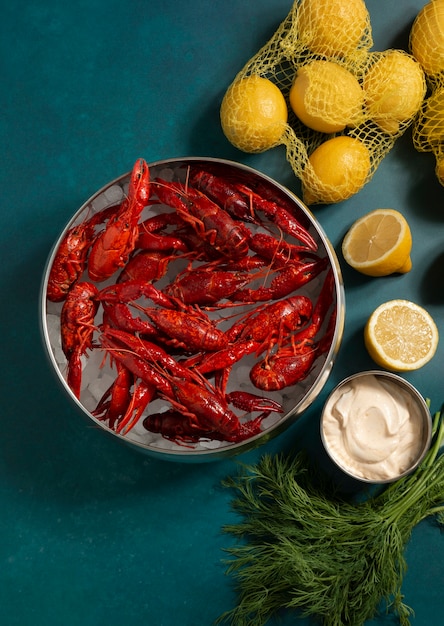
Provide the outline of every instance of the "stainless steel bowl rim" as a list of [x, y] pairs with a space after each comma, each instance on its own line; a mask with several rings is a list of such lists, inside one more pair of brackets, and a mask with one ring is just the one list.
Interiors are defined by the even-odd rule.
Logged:
[[75, 396], [65, 381], [52, 352], [46, 321], [47, 309], [46, 295], [50, 268], [60, 244], [66, 232], [93, 201], [111, 187], [129, 179], [131, 171], [117, 177], [104, 185], [84, 202], [68, 222], [53, 245], [46, 263], [41, 284], [39, 302], [40, 328], [45, 351], [59, 382], [80, 411], [89, 421], [93, 420], [104, 432], [130, 446], [151, 456], [175, 461], [198, 462], [220, 460], [243, 453], [260, 445], [279, 434], [307, 409], [317, 397], [327, 381], [342, 340], [345, 318], [345, 296], [341, 269], [335, 251], [324, 230], [308, 207], [291, 191], [269, 176], [249, 166], [229, 160], [212, 157], [178, 157], [148, 162], [150, 169], [162, 167], [177, 167], [181, 164], [211, 163], [236, 169], [266, 181], [298, 205], [299, 209], [309, 218], [315, 228], [328, 256], [334, 275], [337, 319], [331, 345], [321, 372], [309, 391], [295, 407], [270, 428], [242, 442], [235, 443], [216, 449], [208, 449], [189, 452], [177, 450], [155, 448], [138, 442], [133, 442], [124, 436], [109, 429], [92, 415]]

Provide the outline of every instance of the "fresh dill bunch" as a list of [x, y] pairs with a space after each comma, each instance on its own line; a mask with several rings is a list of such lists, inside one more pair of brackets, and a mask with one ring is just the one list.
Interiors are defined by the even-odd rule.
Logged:
[[256, 465], [240, 465], [239, 475], [225, 479], [224, 485], [236, 491], [231, 508], [241, 516], [241, 522], [224, 526], [223, 530], [238, 539], [237, 544], [225, 550], [232, 557], [225, 560], [228, 575], [233, 575], [238, 589], [238, 605], [221, 615], [216, 623], [228, 623], [234, 626], [261, 626], [284, 609], [296, 609], [302, 617], [312, 616], [322, 621], [325, 626], [359, 626], [376, 615], [381, 606], [398, 616], [401, 626], [409, 626], [412, 609], [403, 603], [402, 584], [407, 567], [404, 555], [406, 545], [416, 524], [434, 514], [440, 522], [444, 521], [444, 455], [438, 455], [444, 436], [444, 411], [434, 415], [432, 444], [420, 466], [411, 474], [398, 480], [378, 494], [357, 503], [333, 493], [331, 488], [311, 467], [305, 454], [264, 456]]

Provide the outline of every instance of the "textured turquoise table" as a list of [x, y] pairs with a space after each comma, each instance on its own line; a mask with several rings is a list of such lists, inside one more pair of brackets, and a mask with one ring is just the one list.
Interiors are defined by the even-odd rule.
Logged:
[[[3, 5], [0, 32], [2, 90], [0, 96], [2, 220], [0, 231], [1, 354], [0, 513], [0, 623], [5, 626], [208, 625], [236, 601], [230, 579], [225, 576], [222, 559], [231, 539], [221, 534], [221, 526], [233, 520], [229, 494], [220, 488], [220, 480], [235, 469], [234, 460], [203, 466], [162, 463], [129, 450], [87, 425], [68, 403], [48, 367], [39, 336], [37, 306], [40, 280], [51, 245], [73, 212], [100, 186], [129, 170], [137, 156], [152, 160], [188, 155], [213, 156], [237, 160], [261, 170], [298, 192], [299, 188], [280, 149], [256, 156], [240, 153], [224, 139], [217, 114], [224, 91], [242, 65], [266, 41], [292, 6], [289, 0], [196, 0], [186, 3], [173, 1], [75, 0], [71, 2], [17, 0]], [[435, 411], [444, 399], [442, 368], [444, 360], [444, 291], [443, 286], [444, 189], [435, 181], [433, 157], [414, 152], [408, 132], [383, 162], [371, 182], [355, 197], [339, 205], [316, 209], [317, 216], [338, 252], [344, 233], [355, 218], [376, 207], [393, 207], [404, 212], [413, 230], [412, 273], [374, 281], [343, 267], [347, 299], [346, 331], [338, 360], [319, 400], [289, 431], [258, 451], [248, 453], [241, 460], [254, 461], [263, 452], [279, 451], [290, 443], [317, 449], [319, 412], [327, 393], [344, 375], [373, 366], [364, 350], [361, 330], [374, 306], [392, 297], [409, 298], [425, 305], [436, 319], [443, 338], [433, 363], [406, 377], [430, 400]], [[407, 550], [409, 569], [404, 583], [405, 599], [416, 610], [415, 626], [443, 624], [444, 537], [430, 521], [416, 528]], [[407, 46], [407, 31], [424, 0], [368, 0], [376, 49]], [[387, 616], [372, 625], [396, 623]], [[290, 615], [281, 624], [295, 623]]]

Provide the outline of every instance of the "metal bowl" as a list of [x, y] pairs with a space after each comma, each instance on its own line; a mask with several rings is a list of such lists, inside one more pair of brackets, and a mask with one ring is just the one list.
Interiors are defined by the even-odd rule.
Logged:
[[[188, 157], [159, 161], [149, 164], [151, 179], [158, 177], [170, 180], [186, 177], [188, 167], [200, 167], [210, 169], [212, 173], [264, 190], [278, 202], [291, 203], [295, 216], [306, 227], [317, 242], [319, 256], [326, 258], [327, 266], [319, 276], [293, 293], [308, 295], [314, 302], [320, 293], [327, 271], [331, 270], [334, 280], [333, 293], [328, 315], [334, 322], [334, 327], [328, 329], [328, 339], [305, 379], [281, 392], [260, 392], [283, 403], [283, 413], [273, 413], [262, 422], [262, 431], [248, 439], [236, 442], [217, 441], [209, 439], [191, 443], [177, 443], [157, 434], [149, 433], [143, 426], [143, 418], [127, 435], [118, 434], [101, 419], [97, 419], [92, 414], [98, 400], [112, 380], [113, 373], [110, 369], [100, 367], [104, 351], [94, 349], [83, 361], [83, 387], [79, 401], [66, 383], [67, 363], [60, 346], [60, 313], [62, 304], [51, 302], [47, 299], [47, 290], [50, 271], [60, 244], [68, 229], [84, 220], [87, 216], [119, 202], [123, 197], [129, 181], [130, 172], [107, 184], [84, 203], [69, 221], [50, 252], [42, 281], [40, 303], [40, 318], [43, 341], [51, 367], [70, 400], [89, 421], [109, 435], [134, 448], [157, 458], [176, 461], [199, 462], [226, 458], [246, 451], [264, 443], [291, 425], [314, 401], [327, 381], [342, 339], [345, 313], [344, 291], [341, 273], [336, 255], [323, 230], [309, 210], [294, 194], [267, 176], [249, 167], [226, 160], [211, 158]], [[230, 376], [232, 387], [258, 393], [249, 381], [248, 372], [256, 357], [251, 356], [235, 365]], [[148, 406], [148, 412], [166, 410], [170, 406], [158, 400]], [[160, 287], [177, 276], [177, 268], [172, 275], [169, 270]], [[320, 339], [327, 334], [327, 321], [314, 339]], [[240, 419], [247, 419], [251, 417], [238, 412]], [[144, 211], [140, 219], [146, 219], [147, 215]]]
[[381, 484], [393, 482], [414, 471], [422, 461], [430, 446], [432, 435], [432, 418], [427, 404], [417, 389], [399, 375], [379, 370], [371, 370], [354, 374], [346, 378], [333, 389], [325, 403], [321, 418], [321, 437], [325, 450], [335, 465], [346, 475], [360, 482], [374, 484]]

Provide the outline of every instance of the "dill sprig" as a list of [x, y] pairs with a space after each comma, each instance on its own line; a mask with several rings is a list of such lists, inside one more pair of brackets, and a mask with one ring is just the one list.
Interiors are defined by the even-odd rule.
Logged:
[[260, 626], [284, 609], [298, 609], [300, 617], [314, 616], [326, 626], [359, 626], [372, 617], [382, 608], [397, 615], [402, 626], [409, 626], [413, 610], [403, 602], [402, 583], [407, 566], [404, 554], [406, 545], [416, 524], [428, 516], [436, 515], [439, 522], [444, 522], [444, 455], [439, 454], [444, 435], [443, 409], [434, 415], [432, 444], [420, 466], [411, 474], [398, 480], [379, 493], [362, 502], [349, 501], [336, 493], [310, 465], [306, 454], [265, 456], [255, 465], [240, 465], [239, 475], [226, 478], [224, 485], [236, 491], [231, 507], [241, 516], [241, 522], [224, 526], [223, 530], [240, 540], [226, 550], [232, 557], [226, 560], [227, 574], [233, 575], [238, 591], [238, 604], [218, 618], [217, 623], [225, 622], [237, 626]]

